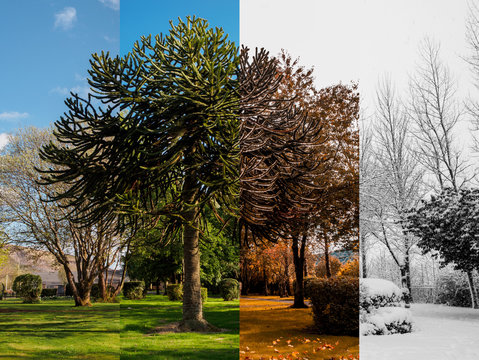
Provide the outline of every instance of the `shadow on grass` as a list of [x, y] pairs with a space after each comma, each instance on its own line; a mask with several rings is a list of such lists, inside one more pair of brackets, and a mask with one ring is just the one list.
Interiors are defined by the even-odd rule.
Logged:
[[[131, 347], [122, 349], [121, 359], [124, 360], [164, 359], [199, 360], [209, 360], [213, 359], [230, 360], [238, 360], [239, 356], [239, 349], [207, 349], [203, 350], [189, 349], [181, 349], [161, 350], [161, 352], [154, 352], [145, 350], [143, 351], [139, 351], [135, 348]], [[123, 354], [124, 351], [130, 354]]]

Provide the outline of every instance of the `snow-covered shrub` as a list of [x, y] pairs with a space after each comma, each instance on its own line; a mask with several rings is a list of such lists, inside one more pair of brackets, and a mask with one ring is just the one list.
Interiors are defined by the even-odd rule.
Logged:
[[313, 314], [313, 318], [316, 330], [320, 333], [335, 335], [343, 335], [358, 336], [359, 332], [359, 311], [358, 307], [359, 291], [359, 280], [356, 278], [323, 278], [313, 280], [309, 283]]
[[361, 279], [360, 288], [360, 329], [361, 335], [384, 335], [400, 333], [410, 333], [413, 329], [413, 322], [411, 312], [403, 307], [405, 297], [408, 296], [407, 290], [405, 291], [401, 289], [393, 283], [387, 280], [379, 279]]
[[367, 310], [371, 308], [388, 307], [395, 307], [400, 306], [404, 302], [407, 295], [407, 290], [403, 290], [390, 281], [382, 279], [361, 279], [360, 304], [361, 308]]

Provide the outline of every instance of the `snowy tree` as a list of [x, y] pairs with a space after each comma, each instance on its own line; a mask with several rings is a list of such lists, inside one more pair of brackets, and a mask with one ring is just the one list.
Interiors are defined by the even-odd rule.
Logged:
[[457, 191], [451, 188], [446, 188], [437, 196], [432, 196], [430, 200], [422, 200], [422, 206], [410, 211], [404, 224], [408, 231], [419, 238], [418, 245], [426, 252], [433, 251], [437, 252], [443, 265], [452, 263], [457, 270], [464, 271], [467, 275], [471, 295], [472, 307], [479, 308], [479, 303], [472, 273], [479, 268], [479, 189], [461, 189]]

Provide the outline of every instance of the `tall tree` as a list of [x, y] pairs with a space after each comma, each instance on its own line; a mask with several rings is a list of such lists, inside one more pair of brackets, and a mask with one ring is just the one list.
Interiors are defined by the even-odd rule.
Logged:
[[[46, 146], [42, 153], [44, 158], [63, 167], [60, 171], [50, 171], [48, 181], [66, 181], [72, 186], [57, 197], [68, 200], [82, 215], [76, 219], [84, 223], [100, 217], [110, 221], [120, 213], [132, 216], [123, 216], [122, 221], [164, 223], [165, 241], [182, 233], [184, 262], [183, 319], [179, 327], [185, 330], [207, 330], [212, 328], [203, 318], [200, 286], [200, 262], [199, 239], [205, 227], [204, 215], [205, 209], [220, 206], [226, 211], [234, 212], [238, 191], [239, 161], [237, 76], [238, 60], [237, 49], [221, 28], [211, 29], [205, 19], [187, 17], [186, 22], [180, 21], [165, 35], [142, 37], [127, 56], [110, 58], [109, 54], [92, 55], [89, 83], [95, 93], [85, 100], [75, 95], [66, 102], [69, 112], [56, 123], [56, 136], [67, 147]], [[96, 206], [92, 212], [84, 206], [83, 199], [90, 199]], [[100, 101], [107, 107], [94, 107], [93, 100]]]
[[[37, 151], [53, 139], [50, 130], [40, 130], [33, 128], [21, 130], [17, 135], [12, 137], [4, 155], [0, 156], [0, 204], [3, 216], [2, 221], [7, 226], [6, 233], [11, 243], [26, 244], [50, 252], [61, 266], [65, 272], [67, 280], [72, 289], [76, 306], [91, 305], [90, 296], [91, 288], [95, 279], [117, 261], [123, 245], [123, 239], [112, 233], [100, 223], [82, 227], [72, 222], [66, 215], [71, 209], [61, 200], [49, 202], [44, 201], [56, 192], [64, 190], [64, 183], [58, 183], [47, 186], [39, 185], [40, 175], [35, 168], [44, 169], [49, 165], [40, 159]], [[74, 259], [73, 265], [70, 259], [71, 255]]]
[[418, 166], [417, 161], [412, 150], [412, 136], [410, 132], [411, 122], [406, 110], [389, 79], [385, 78], [379, 85], [377, 92], [376, 111], [373, 123], [375, 130], [374, 138], [375, 142], [374, 153], [378, 176], [375, 185], [372, 189], [374, 201], [370, 202], [374, 224], [370, 233], [386, 246], [401, 273], [402, 286], [411, 292], [411, 253], [416, 242], [412, 236], [404, 232], [401, 223], [404, 219], [406, 210], [417, 204], [420, 194], [423, 175]]
[[[242, 107], [241, 152], [241, 193], [240, 200], [243, 220], [246, 225], [243, 235], [251, 235], [260, 239], [273, 241], [290, 236], [296, 275], [295, 307], [304, 307], [303, 286], [304, 259], [312, 213], [340, 191], [357, 188], [357, 164], [354, 158], [358, 156], [356, 135], [353, 123], [357, 120], [358, 96], [354, 87], [339, 85], [316, 91], [311, 71], [299, 66], [286, 54], [278, 61], [262, 53], [252, 59], [248, 79], [265, 85], [255, 98], [260, 99], [258, 107]], [[261, 87], [240, 81], [244, 89], [261, 89]], [[353, 190], [350, 203], [356, 203]], [[345, 181], [340, 185], [334, 181], [340, 178]]]

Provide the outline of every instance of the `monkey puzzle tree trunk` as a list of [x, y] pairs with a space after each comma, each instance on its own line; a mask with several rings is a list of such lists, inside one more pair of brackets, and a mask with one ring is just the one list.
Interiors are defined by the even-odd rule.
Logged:
[[300, 240], [298, 235], [294, 234], [292, 237], [292, 242], [293, 260], [295, 269], [296, 285], [294, 291], [294, 303], [291, 308], [305, 308], [307, 307], [304, 302], [304, 284], [303, 279], [304, 260], [306, 237], [305, 233], [302, 237], [301, 246], [298, 245]]
[[195, 186], [195, 181], [194, 176], [190, 175], [185, 178], [183, 189], [183, 196], [185, 203], [190, 205], [184, 213], [184, 217], [185, 223], [183, 229], [183, 260], [184, 264], [183, 273], [183, 318], [180, 326], [183, 331], [206, 331], [215, 329], [203, 319], [201, 292], [200, 269], [200, 254], [199, 239], [198, 216], [197, 208], [194, 204], [197, 191]]

